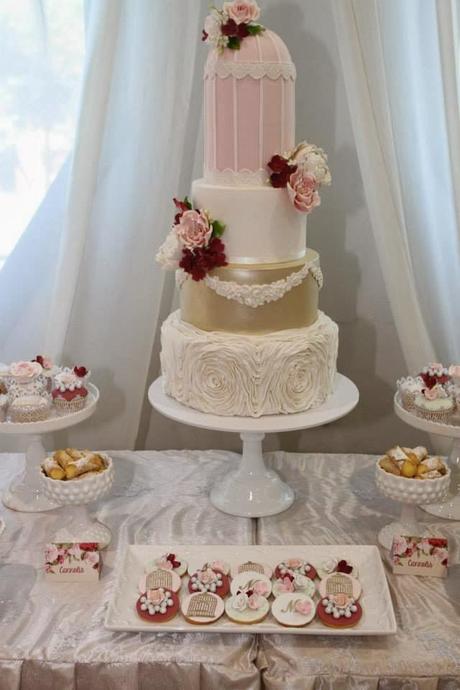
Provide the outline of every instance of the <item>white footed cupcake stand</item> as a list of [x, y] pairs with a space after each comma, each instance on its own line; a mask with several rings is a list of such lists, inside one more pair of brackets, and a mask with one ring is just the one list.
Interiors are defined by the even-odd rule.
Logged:
[[420, 506], [423, 510], [431, 514], [442, 518], [454, 520], [460, 520], [460, 425], [452, 425], [430, 421], [417, 416], [403, 408], [398, 393], [396, 393], [394, 399], [394, 409], [397, 416], [410, 426], [428, 433], [448, 437], [452, 439], [452, 445], [448, 461], [451, 472], [451, 477], [450, 490], [446, 501], [441, 503]]
[[91, 383], [87, 384], [88, 396], [85, 407], [81, 410], [61, 416], [52, 416], [45, 421], [25, 423], [0, 422], [0, 434], [10, 434], [18, 436], [26, 436], [28, 441], [25, 456], [25, 467], [22, 473], [15, 477], [2, 497], [3, 504], [11, 509], [23, 512], [39, 512], [53, 509], [59, 506], [44, 495], [42, 486], [39, 480], [38, 467], [46, 456], [42, 438], [45, 434], [65, 429], [80, 423], [91, 416], [95, 411], [99, 397], [99, 390]]
[[295, 498], [293, 489], [283, 482], [277, 473], [265, 466], [262, 449], [262, 442], [266, 434], [318, 427], [334, 421], [348, 414], [358, 404], [359, 392], [354, 383], [343, 375], [337, 373], [333, 393], [324, 404], [312, 410], [300, 413], [284, 415], [269, 415], [258, 418], [242, 417], [228, 417], [203, 413], [185, 406], [164, 393], [162, 376], [150, 385], [148, 395], [151, 405], [165, 417], [195, 427], [218, 431], [239, 433], [243, 444], [241, 461], [238, 468], [234, 469], [216, 483], [210, 492], [210, 501], [216, 508], [228, 514], [245, 517], [260, 517], [272, 515], [282, 512], [291, 506]]

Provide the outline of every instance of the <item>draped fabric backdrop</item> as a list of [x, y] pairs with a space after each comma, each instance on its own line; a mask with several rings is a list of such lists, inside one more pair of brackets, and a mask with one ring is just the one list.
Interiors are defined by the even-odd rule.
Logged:
[[147, 2], [143, 0], [100, 0], [88, 3], [87, 50], [79, 119], [73, 157], [61, 173], [0, 274], [0, 361], [31, 357], [38, 352], [47, 352], [59, 361], [87, 363], [104, 396], [93, 423], [69, 432], [71, 443], [99, 447], [133, 447], [136, 439], [164, 281], [164, 273], [155, 269], [154, 257], [172, 217], [171, 197], [178, 193], [184, 174], [190, 179], [199, 122], [195, 110], [190, 114], [196, 70], [202, 71], [196, 60], [205, 2]]
[[[459, 206], [460, 174], [457, 76], [458, 28], [455, 3], [448, 0], [330, 0], [264, 0], [263, 22], [278, 32], [288, 44], [297, 67], [297, 139], [307, 138], [328, 150], [334, 185], [324, 193], [323, 204], [308, 220], [308, 244], [320, 251], [326, 282], [321, 295], [321, 307], [339, 323], [341, 336], [339, 368], [358, 383], [363, 403], [348, 417], [324, 429], [283, 436], [283, 447], [290, 450], [379, 451], [396, 440], [406, 444], [424, 442], [423, 436], [394, 419], [392, 404], [395, 378], [435, 357], [448, 361], [459, 360]], [[92, 420], [54, 438], [53, 442], [106, 448], [161, 447], [239, 447], [238, 439], [176, 425], [152, 413], [146, 399], [147, 384], [159, 373], [159, 323], [172, 308], [173, 278], [155, 267], [154, 256], [169, 227], [173, 212], [171, 197], [189, 192], [191, 179], [201, 176], [201, 75], [206, 52], [199, 40], [208, 0], [98, 0], [87, 3], [87, 52], [74, 154], [64, 167], [0, 273], [0, 362], [48, 352], [60, 360], [88, 364], [102, 392], [101, 406]]]
[[460, 357], [460, 306], [456, 295], [460, 294], [460, 132], [458, 83], [459, 27], [456, 12], [459, 3], [449, 0], [342, 0], [333, 3], [337, 37], [362, 176], [376, 244], [393, 313], [408, 368], [412, 372], [434, 358], [447, 362], [458, 361]]

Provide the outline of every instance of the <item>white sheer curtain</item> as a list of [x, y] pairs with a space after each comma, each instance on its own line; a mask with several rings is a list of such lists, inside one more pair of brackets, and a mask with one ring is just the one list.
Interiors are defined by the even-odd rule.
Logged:
[[100, 0], [88, 3], [87, 55], [75, 149], [72, 161], [64, 168], [0, 274], [0, 362], [46, 352], [63, 361], [79, 361], [91, 367], [94, 381], [101, 387], [102, 401], [93, 423], [80, 432], [77, 426], [71, 433], [71, 442], [91, 447], [130, 448], [135, 443], [158, 316], [164, 278], [154, 262], [155, 254], [172, 218], [171, 197], [178, 193], [184, 168], [190, 177], [198, 122], [190, 122], [189, 112], [198, 57], [200, 27], [207, 3], [190, 1], [150, 2], [143, 0]]
[[377, 248], [394, 317], [408, 368], [412, 372], [433, 358], [449, 362], [460, 360], [460, 165], [459, 151], [460, 137], [458, 89], [458, 42], [457, 3], [446, 0], [333, 0], [337, 37], [360, 165]]

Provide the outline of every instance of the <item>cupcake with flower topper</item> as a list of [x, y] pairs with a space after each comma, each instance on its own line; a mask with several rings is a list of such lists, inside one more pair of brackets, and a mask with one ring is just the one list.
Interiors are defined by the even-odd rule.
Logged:
[[425, 387], [423, 379], [419, 376], [416, 377], [409, 376], [403, 377], [397, 380], [397, 386], [402, 406], [409, 411], [414, 411], [415, 401], [416, 397], [421, 394]]
[[52, 391], [52, 395], [53, 403], [58, 414], [69, 414], [80, 410], [84, 408], [88, 394], [88, 391], [85, 384], [91, 373], [83, 366], [75, 366], [73, 369], [65, 368], [54, 377], [54, 387]]
[[450, 423], [452, 415], [455, 409], [455, 402], [450, 390], [451, 377], [448, 370], [440, 363], [432, 363], [425, 367], [419, 375], [423, 382], [424, 386], [421, 392], [415, 396], [414, 405], [415, 412], [418, 416], [428, 420], [440, 423]]
[[55, 376], [59, 373], [60, 369], [49, 357], [42, 355], [36, 355], [32, 362], [40, 364], [42, 368], [41, 374], [44, 379], [46, 386], [48, 392], [51, 392], [53, 385], [53, 380]]
[[449, 391], [453, 398], [455, 402], [456, 412], [459, 413], [460, 411], [460, 365], [451, 365], [448, 370], [449, 376], [450, 376]]
[[23, 396], [39, 396], [46, 393], [46, 382], [43, 376], [43, 369], [40, 363], [27, 361], [19, 361], [11, 363], [8, 370], [7, 384], [8, 394], [10, 401]]

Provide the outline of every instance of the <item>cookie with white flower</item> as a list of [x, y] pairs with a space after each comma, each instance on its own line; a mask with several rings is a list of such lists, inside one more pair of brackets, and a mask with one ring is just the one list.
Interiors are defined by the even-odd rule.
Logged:
[[163, 623], [168, 621], [175, 617], [179, 610], [180, 605], [178, 595], [171, 591], [160, 588], [156, 589], [148, 590], [139, 597], [136, 603], [136, 610], [139, 616], [144, 620], [154, 623]]
[[273, 573], [273, 569], [269, 566], [265, 564], [259, 563], [250, 560], [232, 567], [232, 577], [235, 577], [241, 573], [248, 572], [258, 573], [266, 576], [271, 579]]
[[138, 584], [139, 590], [142, 594], [148, 590], [154, 590], [160, 588], [174, 592], [178, 592], [181, 587], [181, 578], [173, 571], [155, 567], [155, 569], [146, 574], [142, 575]]
[[272, 605], [272, 614], [277, 621], [282, 625], [286, 627], [302, 627], [311, 622], [315, 615], [315, 605], [313, 600], [310, 596], [300, 593], [283, 593], [275, 599]]
[[306, 594], [311, 597], [315, 594], [316, 588], [314, 581], [305, 575], [288, 573], [284, 576], [275, 580], [272, 586], [272, 592], [275, 598], [285, 593], [292, 593], [296, 592]]
[[229, 576], [218, 570], [215, 570], [207, 565], [205, 567], [192, 573], [189, 580], [188, 589], [190, 593], [203, 592], [209, 592], [217, 595], [223, 598], [230, 592], [230, 581]]
[[268, 598], [269, 598], [272, 591], [272, 584], [270, 579], [266, 575], [255, 572], [244, 572], [237, 575], [233, 579], [230, 586], [231, 594], [234, 595], [245, 593], [249, 595], [254, 594]]
[[335, 572], [341, 572], [356, 578], [358, 577], [358, 569], [356, 565], [344, 559], [331, 557], [322, 561], [317, 568], [317, 573], [319, 578], [322, 579]]
[[167, 553], [149, 562], [147, 565], [147, 571], [149, 572], [157, 568], [168, 570], [172, 570], [181, 577], [187, 572], [188, 564], [183, 558], [173, 553]]
[[223, 615], [225, 608], [223, 599], [219, 596], [210, 592], [197, 592], [192, 594], [184, 596], [181, 601], [181, 611], [185, 619], [189, 622], [195, 624], [204, 625], [212, 623], [216, 621]]
[[278, 579], [284, 578], [288, 574], [294, 575], [298, 574], [306, 576], [313, 580], [317, 577], [317, 573], [315, 567], [311, 564], [304, 560], [299, 558], [289, 558], [281, 562], [276, 566], [274, 574], [275, 578]]
[[362, 590], [360, 582], [356, 579], [344, 573], [339, 573], [335, 572], [325, 577], [320, 583], [318, 588], [321, 598], [317, 608], [317, 612], [318, 616], [323, 623], [331, 627], [351, 627], [357, 624], [362, 616], [362, 609], [358, 601]]
[[266, 597], [259, 594], [249, 589], [247, 592], [241, 592], [227, 599], [225, 603], [225, 611], [229, 619], [240, 624], [253, 624], [262, 621], [267, 615], [270, 609], [270, 605]]

